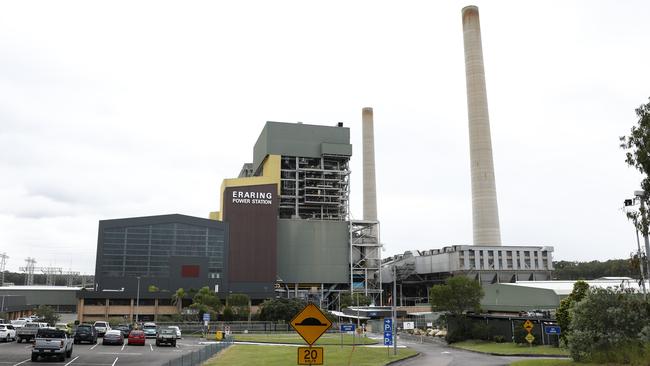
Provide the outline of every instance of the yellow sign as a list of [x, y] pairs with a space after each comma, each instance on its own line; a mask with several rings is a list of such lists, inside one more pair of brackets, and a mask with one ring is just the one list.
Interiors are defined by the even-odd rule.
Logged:
[[528, 342], [532, 344], [535, 338], [532, 334], [528, 333], [526, 337], [525, 338]]
[[290, 324], [307, 343], [311, 345], [330, 328], [332, 324], [318, 307], [311, 303], [309, 303], [303, 310], [294, 317]]
[[323, 347], [299, 347], [298, 352], [297, 361], [298, 365], [322, 365], [324, 358], [324, 351]]
[[526, 320], [523, 325], [524, 328], [530, 333], [533, 327], [534, 327], [533, 323], [529, 320]]

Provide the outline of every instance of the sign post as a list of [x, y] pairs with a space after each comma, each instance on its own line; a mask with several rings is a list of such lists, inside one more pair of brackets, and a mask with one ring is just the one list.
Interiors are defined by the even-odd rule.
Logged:
[[210, 313], [203, 313], [204, 329], [204, 334], [207, 341], [207, 336], [209, 329]]
[[529, 343], [530, 347], [532, 347], [532, 344], [535, 339], [535, 338], [531, 333], [531, 332], [534, 327], [533, 323], [529, 320], [526, 320], [523, 325], [523, 326], [528, 333], [525, 338], [528, 343]]
[[[343, 332], [353, 332], [355, 331], [355, 324], [351, 323], [347, 324], [342, 324], [340, 325], [341, 341], [341, 349], [343, 346]], [[354, 344], [354, 333], [353, 334], [353, 346]]]
[[387, 346], [388, 356], [390, 356], [390, 347], [393, 343], [393, 325], [392, 318], [385, 318], [384, 321], [384, 345]]
[[322, 365], [324, 358], [324, 351], [323, 347], [311, 347], [332, 325], [331, 321], [327, 318], [319, 308], [310, 302], [306, 307], [291, 320], [290, 324], [310, 347], [299, 347], [297, 361], [299, 365]]

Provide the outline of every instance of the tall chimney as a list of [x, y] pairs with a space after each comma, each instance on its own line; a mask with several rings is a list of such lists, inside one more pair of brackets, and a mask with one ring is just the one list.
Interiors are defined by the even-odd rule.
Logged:
[[362, 108], [362, 129], [363, 151], [363, 220], [376, 221], [377, 217], [376, 179], [375, 174], [374, 132], [373, 121], [373, 109], [369, 107]]
[[473, 227], [473, 245], [501, 245], [500, 229], [492, 151], [487, 99], [478, 7], [474, 6], [468, 6], [462, 9], [466, 78], [470, 148]]

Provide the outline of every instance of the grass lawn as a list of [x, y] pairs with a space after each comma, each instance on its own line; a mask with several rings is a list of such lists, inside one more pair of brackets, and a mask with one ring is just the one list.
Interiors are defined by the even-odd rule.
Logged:
[[463, 349], [488, 353], [496, 353], [505, 355], [520, 354], [551, 355], [563, 355], [568, 356], [569, 354], [568, 350], [562, 348], [558, 348], [550, 346], [535, 346], [531, 347], [527, 345], [522, 345], [511, 343], [498, 343], [474, 340], [470, 340], [451, 344], [451, 346]]
[[[262, 342], [275, 343], [306, 344], [304, 340], [296, 333], [270, 333], [268, 334], [235, 334], [233, 338], [237, 341]], [[325, 334], [319, 338], [315, 345], [341, 345], [341, 334]], [[364, 344], [377, 344], [379, 341], [365, 337], [361, 338], [357, 335], [354, 339], [355, 344], [363, 345]], [[343, 334], [343, 345], [352, 345], [353, 341], [353, 336], [349, 334]]]
[[[562, 366], [566, 365], [583, 366], [602, 366], [602, 364], [584, 363], [575, 362], [571, 360], [561, 360], [539, 359], [533, 359], [527, 360], [517, 361], [510, 364], [510, 366]], [[611, 366], [616, 366], [611, 364], [607, 364]]]
[[[298, 347], [288, 346], [273, 346], [245, 345], [239, 344], [231, 346], [206, 362], [204, 366], [254, 365], [265, 366], [278, 366], [295, 365], [297, 362], [297, 352]], [[354, 351], [352, 347], [328, 346], [324, 346], [324, 361], [323, 365], [344, 365], [367, 366], [378, 366], [416, 354], [416, 352], [406, 348], [398, 349], [397, 357], [392, 355], [392, 348], [389, 356], [386, 348], [382, 348], [354, 347]]]

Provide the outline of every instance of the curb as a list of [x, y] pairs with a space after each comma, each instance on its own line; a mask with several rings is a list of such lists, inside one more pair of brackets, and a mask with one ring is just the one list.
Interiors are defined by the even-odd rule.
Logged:
[[415, 354], [398, 360], [391, 361], [383, 366], [387, 366], [392, 365], [397, 365], [402, 362], [408, 360], [415, 358], [421, 355], [420, 351]]
[[566, 355], [550, 354], [506, 354], [495, 352], [485, 352], [474, 350], [467, 349], [459, 347], [456, 347], [452, 345], [447, 345], [454, 349], [459, 350], [482, 354], [484, 354], [496, 356], [517, 357], [540, 358], [551, 358], [570, 359], [570, 356]]

